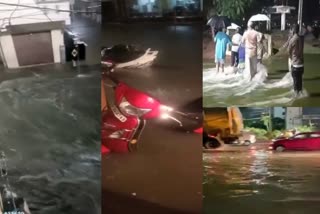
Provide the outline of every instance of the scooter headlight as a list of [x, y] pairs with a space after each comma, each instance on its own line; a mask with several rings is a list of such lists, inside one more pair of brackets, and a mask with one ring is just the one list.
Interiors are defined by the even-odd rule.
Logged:
[[170, 106], [161, 105], [160, 108], [161, 115], [159, 116], [163, 119], [166, 119], [171, 118], [170, 114], [169, 114], [172, 110], [173, 112], [173, 108], [169, 107]]
[[151, 111], [151, 109], [146, 109], [138, 108], [132, 105], [124, 98], [123, 97], [119, 106], [120, 109], [122, 113], [128, 115], [132, 116], [136, 116], [140, 117]]
[[160, 108], [161, 112], [165, 112], [165, 113], [173, 111], [173, 108], [169, 107], [170, 106], [161, 105]]

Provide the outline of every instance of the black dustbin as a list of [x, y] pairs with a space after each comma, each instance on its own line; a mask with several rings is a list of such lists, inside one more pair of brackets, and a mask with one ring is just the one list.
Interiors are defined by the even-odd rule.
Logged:
[[69, 62], [73, 60], [78, 60], [82, 61], [86, 59], [86, 43], [82, 41], [71, 32], [69, 31], [65, 31], [64, 38], [65, 45], [65, 49], [66, 61]]

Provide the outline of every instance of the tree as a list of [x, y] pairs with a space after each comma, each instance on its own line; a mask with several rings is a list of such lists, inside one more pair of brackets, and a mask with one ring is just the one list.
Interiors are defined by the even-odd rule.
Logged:
[[244, 14], [245, 14], [245, 10], [250, 7], [250, 4], [255, 0], [214, 0], [213, 2], [216, 6], [219, 13], [219, 15], [227, 16], [228, 17], [234, 20], [236, 20], [241, 19]]

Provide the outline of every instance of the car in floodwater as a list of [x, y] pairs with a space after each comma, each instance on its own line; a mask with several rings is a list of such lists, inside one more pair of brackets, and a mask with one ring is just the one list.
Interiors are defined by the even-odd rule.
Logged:
[[320, 132], [303, 132], [305, 133], [300, 133], [286, 139], [280, 139], [273, 142], [269, 147], [269, 149], [279, 152], [288, 151], [305, 151], [320, 150]]

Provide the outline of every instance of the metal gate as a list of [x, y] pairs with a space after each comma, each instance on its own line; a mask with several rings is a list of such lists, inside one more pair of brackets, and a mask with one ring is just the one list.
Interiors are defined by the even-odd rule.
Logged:
[[25, 66], [32, 65], [49, 63], [53, 63], [54, 60], [51, 35], [50, 31], [48, 32], [39, 32], [35, 33], [21, 34], [13, 35], [13, 40], [16, 52], [18, 62], [20, 66]]

